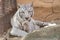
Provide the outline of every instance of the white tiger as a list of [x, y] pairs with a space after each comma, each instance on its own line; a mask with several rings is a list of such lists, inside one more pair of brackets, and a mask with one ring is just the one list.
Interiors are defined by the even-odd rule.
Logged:
[[11, 30], [10, 34], [13, 35], [18, 36], [22, 36], [22, 37], [27, 35], [29, 33], [35, 30], [37, 30], [41, 28], [42, 27], [47, 25], [47, 27], [49, 23], [45, 22], [37, 21], [32, 18], [32, 17], [34, 13], [33, 6], [31, 2], [30, 4], [28, 4], [20, 5], [20, 7], [15, 14], [11, 19], [12, 30]]

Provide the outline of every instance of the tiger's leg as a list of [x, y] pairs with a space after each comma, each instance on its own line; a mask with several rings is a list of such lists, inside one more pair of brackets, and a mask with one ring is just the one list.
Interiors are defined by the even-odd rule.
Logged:
[[27, 35], [28, 33], [24, 31], [14, 27], [14, 29], [13, 27], [10, 33], [12, 35], [17, 36], [21, 36], [22, 37]]

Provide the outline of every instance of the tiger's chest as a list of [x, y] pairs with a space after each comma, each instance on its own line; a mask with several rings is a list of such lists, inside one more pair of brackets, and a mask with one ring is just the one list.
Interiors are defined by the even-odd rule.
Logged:
[[30, 32], [31, 32], [35, 30], [39, 29], [39, 26], [36, 25], [33, 19], [30, 19], [32, 20], [28, 23], [29, 31]]

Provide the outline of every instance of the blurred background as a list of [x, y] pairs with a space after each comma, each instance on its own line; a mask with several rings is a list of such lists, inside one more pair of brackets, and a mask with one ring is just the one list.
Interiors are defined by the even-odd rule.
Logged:
[[17, 0], [17, 4], [20, 3], [20, 4], [24, 4], [28, 3], [33, 2], [34, 12], [35, 14], [33, 18], [38, 20], [45, 21], [58, 20], [60, 20], [60, 0]]

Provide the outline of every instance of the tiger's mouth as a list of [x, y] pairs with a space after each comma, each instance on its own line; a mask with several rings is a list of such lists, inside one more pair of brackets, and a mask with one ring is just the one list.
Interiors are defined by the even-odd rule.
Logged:
[[32, 19], [27, 19], [27, 21], [30, 21]]
[[31, 18], [23, 20], [26, 21], [30, 22], [31, 20]]

